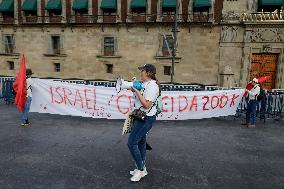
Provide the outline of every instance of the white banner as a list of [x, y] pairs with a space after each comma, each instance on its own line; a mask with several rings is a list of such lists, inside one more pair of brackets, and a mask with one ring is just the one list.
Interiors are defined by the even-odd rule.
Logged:
[[[89, 85], [78, 84], [42, 79], [33, 79], [33, 84], [31, 112], [47, 113], [54, 114], [88, 117], [96, 118], [119, 119], [125, 119], [127, 114], [134, 108], [134, 100], [131, 91], [123, 91], [117, 94], [115, 88], [105, 87], [100, 87]], [[234, 115], [244, 93], [244, 89], [239, 89], [237, 90], [200, 91], [166, 91], [162, 92], [163, 104], [163, 112], [158, 117], [159, 120], [175, 120], [198, 119]]]

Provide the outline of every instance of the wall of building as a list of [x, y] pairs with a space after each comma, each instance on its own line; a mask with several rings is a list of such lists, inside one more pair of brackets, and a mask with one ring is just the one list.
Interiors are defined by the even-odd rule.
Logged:
[[223, 2], [223, 6], [222, 13], [225, 14], [232, 11], [236, 13], [239, 13], [246, 12], [248, 8], [248, 4], [252, 2], [253, 1], [257, 1], [255, 0], [224, 0]]
[[[67, 28], [53, 27], [46, 27], [42, 28], [36, 27], [22, 27], [15, 30], [11, 28], [2, 29], [1, 34], [14, 34], [16, 42], [16, 50], [18, 53], [25, 54], [27, 58], [27, 66], [33, 69], [35, 76], [42, 77], [81, 78], [86, 79], [107, 79], [114, 80], [119, 74], [128, 80], [134, 76], [139, 76], [137, 69], [138, 66], [146, 63], [151, 63], [157, 66], [158, 76], [162, 82], [170, 82], [170, 76], [164, 76], [164, 66], [171, 66], [171, 59], [160, 56], [159, 51], [161, 47], [161, 34], [171, 34], [171, 26], [150, 26], [147, 31], [145, 25], [137, 26], [133, 27], [127, 27], [105, 26], [103, 32], [101, 26]], [[219, 43], [220, 27], [197, 26], [187, 27], [180, 27], [178, 35], [178, 49], [175, 81], [182, 83], [196, 83], [217, 84], [219, 56]], [[60, 35], [63, 39], [63, 43], [64, 55], [58, 56], [48, 56], [48, 35]], [[115, 36], [117, 40], [117, 53], [115, 57], [106, 57], [102, 56], [102, 41], [104, 36]], [[20, 60], [18, 55], [10, 56], [1, 56], [0, 65], [0, 75], [14, 75], [16, 71], [7, 71], [7, 61], [15, 61], [17, 70]], [[114, 74], [107, 74], [105, 64], [114, 64]], [[53, 63], [61, 63], [61, 72], [54, 72], [54, 67]], [[206, 74], [206, 80], [203, 79]]]
[[[159, 17], [155, 23], [122, 23], [128, 22], [129, 6], [130, 0], [119, 0], [118, 5], [118, 13], [120, 17], [120, 23], [110, 25], [104, 23], [89, 25], [74, 25], [60, 24], [52, 26], [45, 25], [29, 26], [18, 25], [1, 27], [1, 34], [15, 34], [17, 52], [26, 54], [29, 66], [34, 70], [35, 76], [44, 77], [78, 78], [87, 79], [98, 79], [113, 80], [120, 76], [130, 80], [133, 76], [139, 76], [138, 66], [145, 63], [151, 63], [157, 66], [158, 76], [162, 82], [170, 82], [170, 76], [164, 74], [164, 66], [171, 66], [171, 58], [161, 56], [161, 34], [171, 34], [172, 24], [159, 22]], [[182, 16], [184, 23], [179, 23], [177, 55], [177, 61], [175, 65], [175, 81], [181, 83], [191, 83], [214, 84], [229, 86], [245, 86], [249, 79], [252, 53], [279, 53], [279, 60], [277, 64], [276, 88], [284, 88], [283, 58], [284, 42], [283, 22], [267, 21], [257, 21], [252, 23], [242, 20], [242, 13], [257, 13], [257, 0], [213, 0], [211, 12], [215, 14], [213, 23], [185, 23], [187, 15]], [[63, 40], [64, 54], [59, 56], [46, 55], [48, 51], [48, 35], [60, 35]], [[102, 41], [104, 36], [115, 36], [117, 43], [117, 52], [115, 57], [102, 57]], [[8, 70], [7, 61], [15, 61], [17, 71], [21, 56], [15, 55], [0, 55], [0, 75], [15, 75], [16, 70]], [[148, 4], [147, 13], [152, 14], [160, 13], [159, 0], [150, 0]], [[96, 15], [101, 13], [97, 5], [102, 0], [89, 0], [89, 14]], [[184, 0], [179, 10], [181, 14], [192, 13], [192, 0]], [[106, 64], [113, 64], [113, 74], [106, 73]], [[53, 63], [61, 63], [61, 72], [55, 72]], [[63, 4], [63, 9], [71, 7], [70, 1]], [[230, 78], [230, 85], [224, 83], [224, 77]], [[73, 11], [66, 10], [66, 17], [70, 16]], [[45, 0], [37, 0], [44, 4]], [[16, 19], [19, 14], [15, 13]], [[266, 51], [268, 46], [270, 50]]]
[[[224, 71], [226, 67], [230, 67], [233, 75], [233, 83], [240, 86], [245, 86], [249, 80], [251, 65], [251, 58], [253, 53], [274, 53], [278, 54], [278, 58], [276, 75], [276, 88], [284, 88], [283, 57], [284, 44], [283, 29], [283, 20], [277, 21], [277, 15], [271, 16], [266, 15], [266, 19], [259, 19], [262, 13], [257, 13], [257, 0], [243, 0], [239, 1], [229, 0], [223, 2], [223, 20], [221, 25], [220, 48], [220, 75]], [[244, 21], [242, 17], [243, 12], [247, 14], [249, 19]], [[251, 17], [250, 13], [259, 15], [257, 20], [255, 15]]]

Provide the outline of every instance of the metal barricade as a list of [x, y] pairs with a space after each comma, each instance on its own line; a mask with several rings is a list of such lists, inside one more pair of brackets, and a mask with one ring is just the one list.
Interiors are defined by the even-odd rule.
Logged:
[[[284, 107], [284, 92], [272, 92], [270, 93], [266, 93], [265, 97], [260, 101], [257, 104], [257, 117], [261, 120], [266, 121], [266, 119], [272, 119], [277, 120], [279, 121], [283, 119]], [[237, 114], [234, 116], [237, 118], [244, 118], [247, 109], [248, 99], [244, 97], [243, 97], [241, 102], [237, 110]]]
[[13, 88], [13, 81], [11, 80], [4, 80], [6, 81], [1, 81], [1, 88], [0, 99], [0, 103], [12, 104], [14, 103], [14, 99], [15, 97], [12, 92]]

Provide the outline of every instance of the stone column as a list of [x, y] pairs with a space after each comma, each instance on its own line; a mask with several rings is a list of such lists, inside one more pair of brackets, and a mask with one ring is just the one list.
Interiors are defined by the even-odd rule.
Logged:
[[42, 16], [41, 9], [41, 0], [37, 0], [37, 16]]
[[18, 16], [22, 14], [19, 14], [18, 5], [19, 3], [21, 7], [21, 0], [17, 0], [15, 1], [14, 2], [14, 24], [19, 24], [19, 17]]
[[182, 0], [178, 0], [178, 2], [177, 6], [179, 6], [178, 9], [178, 14], [177, 21], [180, 22], [182, 21]]
[[130, 6], [131, 4], [131, 0], [126, 0], [127, 2], [127, 13], [126, 22], [131, 22], [131, 16], [130, 18], [131, 10]]
[[116, 21], [117, 22], [121, 22], [122, 21], [121, 18], [121, 0], [117, 0], [117, 13], [118, 17]]
[[250, 44], [246, 44], [243, 50], [243, 57], [241, 70], [240, 79], [240, 87], [245, 87], [249, 79], [249, 73], [250, 63], [251, 53], [251, 49], [249, 45]]
[[92, 15], [93, 13], [92, 14], [92, 9], [93, 5], [92, 0], [88, 0], [88, 15]]
[[157, 20], [155, 21], [160, 22], [162, 21], [162, 15], [161, 17], [162, 13], [161, 0], [158, 0], [157, 7]]
[[22, 11], [22, 5], [24, 2], [24, 0], [18, 0], [18, 10], [17, 8], [18, 14], [18, 22], [21, 23], [23, 22], [23, 16], [25, 16]]
[[151, 14], [151, 10], [152, 2], [151, 0], [147, 0], [147, 6], [146, 4], [147, 7], [146, 14]]
[[64, 0], [62, 2], [62, 14], [63, 18], [62, 21], [64, 24], [67, 20], [66, 7], [66, 1]]
[[212, 14], [212, 17], [208, 17], [212, 19], [209, 19], [209, 22], [213, 22], [214, 24], [214, 10], [215, 4], [215, 0], [211, 0], [211, 6], [209, 14]]
[[147, 2], [146, 9], [147, 7], [146, 14], [146, 20], [148, 23], [150, 19], [151, 21], [150, 17], [151, 19], [151, 7], [152, 5], [151, 0], [147, 0]]
[[98, 23], [102, 23], [103, 22], [102, 11], [100, 7], [102, 0], [98, 0], [98, 16], [99, 16], [97, 21]]
[[192, 21], [193, 9], [193, 0], [189, 0], [188, 9], [188, 21], [187, 19], [188, 23], [190, 21]]
[[248, 13], [254, 13], [257, 9], [257, 0], [250, 0], [248, 1], [247, 2], [247, 9]]

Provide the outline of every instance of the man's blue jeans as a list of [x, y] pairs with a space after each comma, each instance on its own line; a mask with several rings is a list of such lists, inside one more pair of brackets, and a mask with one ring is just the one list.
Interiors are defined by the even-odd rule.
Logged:
[[134, 120], [134, 124], [132, 128], [131, 132], [128, 139], [128, 146], [132, 156], [135, 161], [136, 165], [139, 170], [143, 170], [145, 165], [146, 153], [146, 136], [149, 131], [152, 127], [153, 124], [156, 120], [156, 116], [147, 116], [144, 122], [136, 119]]
[[257, 101], [255, 100], [249, 100], [247, 107], [246, 118], [246, 123], [249, 124], [255, 125], [256, 121], [256, 109]]
[[32, 99], [31, 97], [27, 97], [26, 100], [25, 105], [23, 111], [21, 115], [21, 120], [24, 125], [28, 120], [28, 115], [30, 108], [30, 104], [31, 106]]

